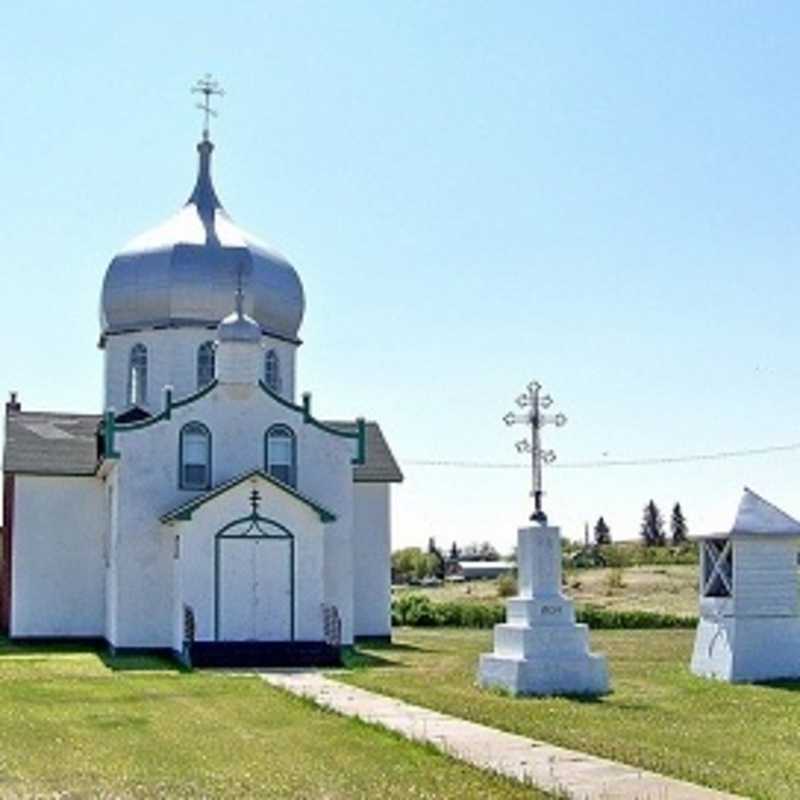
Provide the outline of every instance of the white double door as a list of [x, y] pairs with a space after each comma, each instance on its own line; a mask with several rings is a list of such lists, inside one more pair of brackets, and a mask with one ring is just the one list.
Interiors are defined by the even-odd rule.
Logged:
[[287, 641], [291, 639], [292, 627], [292, 585], [290, 540], [263, 538], [231, 538], [221, 540], [219, 550], [219, 624], [218, 639], [222, 641]]

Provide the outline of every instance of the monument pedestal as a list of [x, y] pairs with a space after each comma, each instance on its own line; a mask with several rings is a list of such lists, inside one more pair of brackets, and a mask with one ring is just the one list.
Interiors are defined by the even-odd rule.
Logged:
[[502, 688], [515, 695], [584, 694], [597, 695], [609, 692], [606, 657], [589, 652], [587, 625], [576, 624], [573, 603], [561, 593], [561, 558], [560, 529], [555, 527], [521, 528], [518, 534], [518, 571], [519, 595], [507, 601], [507, 622], [494, 627], [494, 652], [480, 656], [479, 681], [482, 686]]

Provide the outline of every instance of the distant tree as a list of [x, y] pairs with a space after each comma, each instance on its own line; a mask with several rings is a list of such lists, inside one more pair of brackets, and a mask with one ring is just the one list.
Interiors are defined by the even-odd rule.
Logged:
[[413, 579], [419, 580], [435, 574], [438, 564], [435, 557], [422, 551], [419, 547], [409, 547], [393, 552], [392, 557], [392, 564], [393, 580], [400, 582], [407, 582]]
[[594, 537], [596, 545], [610, 545], [612, 541], [610, 529], [605, 521], [603, 516], [600, 516], [594, 526]]
[[664, 522], [660, 511], [652, 499], [651, 499], [644, 509], [640, 533], [644, 543], [647, 546], [662, 546], [666, 544], [666, 535], [664, 529]]
[[672, 545], [677, 546], [687, 543], [688, 537], [688, 524], [682, 510], [679, 502], [676, 502], [672, 510], [670, 525], [672, 537]]
[[487, 540], [481, 543], [473, 542], [465, 546], [461, 552], [461, 560], [466, 561], [492, 561], [499, 560], [499, 554], [495, 547]]
[[457, 543], [454, 541], [451, 546], [449, 556], [450, 561], [457, 562], [460, 558], [461, 555]]
[[496, 548], [489, 541], [485, 541], [480, 544], [479, 551], [480, 560], [485, 561], [495, 561], [500, 560], [500, 555]]
[[460, 560], [465, 561], [473, 561], [478, 560], [478, 554], [479, 546], [477, 542], [471, 542], [461, 548], [460, 555]]
[[428, 555], [434, 564], [434, 575], [440, 579], [444, 578], [446, 569], [445, 568], [446, 563], [443, 553], [437, 548], [434, 537], [430, 537], [428, 544]]

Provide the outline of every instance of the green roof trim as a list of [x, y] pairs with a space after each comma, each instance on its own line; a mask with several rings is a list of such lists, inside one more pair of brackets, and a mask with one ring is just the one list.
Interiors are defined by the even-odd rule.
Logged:
[[170, 420], [172, 410], [192, 403], [210, 393], [218, 386], [219, 382], [216, 379], [211, 382], [199, 390], [177, 401], [173, 401], [171, 389], [165, 392], [166, 398], [165, 408], [159, 413], [147, 419], [132, 423], [122, 424], [116, 424], [113, 429], [117, 432], [129, 432], [145, 428], [164, 420]]
[[162, 523], [191, 520], [193, 513], [199, 508], [215, 498], [242, 483], [254, 477], [258, 477], [293, 497], [315, 511], [323, 523], [330, 523], [336, 520], [335, 514], [292, 487], [276, 479], [261, 469], [253, 469], [221, 484], [159, 517]]
[[311, 413], [311, 397], [310, 393], [303, 393], [303, 406], [297, 405], [287, 400], [271, 389], [263, 380], [259, 380], [259, 386], [266, 394], [283, 406], [303, 416], [303, 421], [310, 424], [327, 433], [343, 438], [358, 440], [359, 436], [358, 431], [346, 431], [339, 428], [333, 427], [313, 417]]

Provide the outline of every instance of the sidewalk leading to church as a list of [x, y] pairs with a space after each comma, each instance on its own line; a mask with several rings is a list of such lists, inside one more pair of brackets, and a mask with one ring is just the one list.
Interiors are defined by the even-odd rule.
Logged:
[[387, 728], [413, 740], [430, 743], [449, 755], [485, 769], [522, 781], [545, 791], [577, 800], [734, 800], [737, 796], [709, 789], [582, 753], [555, 746], [460, 719], [338, 682], [317, 671], [261, 671], [260, 676], [271, 685], [313, 700], [319, 705], [345, 715]]

